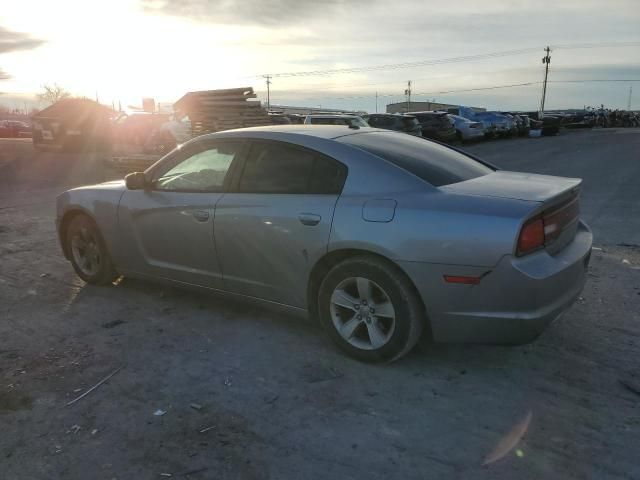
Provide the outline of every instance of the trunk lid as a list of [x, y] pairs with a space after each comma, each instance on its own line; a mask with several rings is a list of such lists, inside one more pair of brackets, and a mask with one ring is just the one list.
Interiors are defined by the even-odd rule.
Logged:
[[440, 189], [449, 193], [506, 198], [536, 202], [553, 203], [567, 199], [578, 193], [582, 179], [504, 171], [497, 171], [492, 173], [466, 181], [440, 187]]
[[574, 239], [577, 230], [580, 210], [579, 205], [579, 194], [581, 179], [502, 171], [496, 172], [459, 183], [438, 187], [443, 191], [456, 194], [506, 198], [533, 202], [537, 204], [526, 217], [522, 219], [523, 224], [536, 218], [542, 220], [544, 231], [544, 247], [552, 255], [560, 251]]

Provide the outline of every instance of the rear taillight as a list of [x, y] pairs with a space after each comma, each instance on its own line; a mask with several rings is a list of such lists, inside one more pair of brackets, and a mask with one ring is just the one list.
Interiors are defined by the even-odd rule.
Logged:
[[576, 196], [554, 208], [548, 209], [541, 214], [526, 222], [522, 228], [518, 240], [518, 244], [516, 254], [520, 256], [551, 245], [559, 238], [561, 234], [573, 225], [579, 220], [579, 206], [578, 197]]
[[545, 239], [544, 223], [542, 217], [535, 217], [524, 224], [519, 235], [517, 249], [517, 255], [521, 256], [544, 247]]

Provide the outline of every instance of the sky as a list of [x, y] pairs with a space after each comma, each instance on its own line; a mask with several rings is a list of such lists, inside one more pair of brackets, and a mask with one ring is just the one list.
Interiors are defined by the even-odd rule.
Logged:
[[[407, 81], [412, 80], [412, 101], [429, 100], [501, 110], [535, 110], [539, 105], [544, 74], [543, 49], [548, 44], [552, 49], [546, 105], [548, 109], [604, 105], [613, 108], [626, 108], [632, 85], [632, 108], [640, 109], [640, 0], [457, 0], [453, 2], [418, 0], [242, 0], [19, 0], [0, 0], [5, 5], [0, 10], [0, 104], [13, 108], [37, 106], [35, 95], [46, 84], [57, 83], [75, 95], [98, 99], [104, 104], [140, 105], [143, 96], [172, 104], [188, 91], [253, 86], [261, 100], [266, 100], [265, 74], [271, 74], [271, 104], [382, 111], [387, 103], [404, 101]], [[508, 88], [492, 88], [517, 84]]]

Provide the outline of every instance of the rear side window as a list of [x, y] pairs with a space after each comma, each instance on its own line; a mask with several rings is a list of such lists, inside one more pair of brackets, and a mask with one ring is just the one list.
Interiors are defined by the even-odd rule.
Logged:
[[343, 136], [335, 139], [342, 143], [351, 145], [380, 157], [400, 167], [437, 187], [465, 181], [491, 173], [493, 169], [455, 150], [421, 138], [403, 134], [375, 132]]
[[293, 194], [339, 194], [346, 178], [346, 168], [340, 163], [309, 150], [277, 142], [258, 142], [253, 145], [244, 166], [238, 187], [239, 192], [250, 193]]

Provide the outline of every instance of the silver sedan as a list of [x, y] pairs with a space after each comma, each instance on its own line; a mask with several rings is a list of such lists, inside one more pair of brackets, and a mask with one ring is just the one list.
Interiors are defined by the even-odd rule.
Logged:
[[199, 137], [179, 147], [144, 172], [129, 174], [125, 180], [68, 190], [57, 198], [57, 226], [63, 251], [80, 277], [91, 284], [109, 284], [120, 275], [145, 278], [222, 293], [283, 308], [319, 319], [333, 341], [345, 352], [364, 361], [391, 361], [411, 350], [426, 329], [436, 341], [455, 342], [523, 343], [536, 338], [548, 324], [568, 309], [583, 287], [591, 250], [592, 233], [579, 218], [580, 180], [502, 171], [453, 148], [402, 133], [370, 128], [299, 125], [234, 130]]

